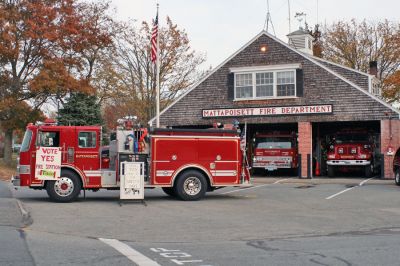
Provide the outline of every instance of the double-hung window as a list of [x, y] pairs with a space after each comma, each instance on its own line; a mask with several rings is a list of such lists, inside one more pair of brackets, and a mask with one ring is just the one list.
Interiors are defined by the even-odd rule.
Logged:
[[291, 96], [295, 96], [295, 72], [293, 71], [286, 71], [282, 72], [276, 72], [277, 76], [277, 97]]
[[301, 66], [298, 64], [292, 64], [290, 65], [269, 66], [263, 67], [253, 67], [235, 68], [230, 70], [235, 73], [235, 83], [234, 90], [235, 100], [251, 100], [277, 98], [287, 98], [296, 97], [296, 70]]
[[247, 73], [245, 74], [241, 74], [236, 76], [236, 97], [239, 98], [252, 98], [253, 96], [253, 89], [252, 74]]

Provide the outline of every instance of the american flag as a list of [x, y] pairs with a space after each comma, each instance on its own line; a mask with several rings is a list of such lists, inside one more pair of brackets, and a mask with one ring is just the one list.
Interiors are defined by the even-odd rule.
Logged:
[[246, 121], [242, 132], [240, 138], [241, 139], [240, 142], [240, 146], [243, 152], [244, 151], [245, 153], [246, 149], [247, 133], [247, 123]]
[[158, 27], [158, 11], [155, 19], [153, 23], [152, 35], [151, 40], [151, 60], [154, 64], [157, 59], [157, 45]]

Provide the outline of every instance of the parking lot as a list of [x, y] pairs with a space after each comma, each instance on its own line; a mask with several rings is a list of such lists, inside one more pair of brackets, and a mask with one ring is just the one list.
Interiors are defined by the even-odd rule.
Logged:
[[254, 186], [245, 189], [227, 188], [208, 193], [205, 199], [197, 202], [182, 202], [166, 195], [159, 189], [145, 190], [145, 205], [139, 202], [128, 202], [118, 205], [118, 191], [88, 192], [85, 199], [81, 198], [76, 203], [58, 204], [49, 201], [45, 192], [23, 189], [13, 192], [14, 197], [21, 201], [25, 210], [30, 213], [33, 222], [22, 230], [29, 251], [36, 265], [72, 264], [121, 265], [397, 265], [400, 227], [399, 188], [390, 180], [351, 178], [345, 179], [339, 178], [301, 179], [290, 177], [254, 178]]

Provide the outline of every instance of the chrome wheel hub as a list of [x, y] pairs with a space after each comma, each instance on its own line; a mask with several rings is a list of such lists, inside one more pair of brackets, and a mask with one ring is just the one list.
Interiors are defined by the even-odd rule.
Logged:
[[74, 185], [71, 179], [67, 177], [62, 177], [56, 181], [54, 185], [54, 189], [57, 194], [58, 195], [62, 197], [66, 197], [72, 194], [72, 193], [74, 189]]
[[196, 177], [190, 177], [186, 179], [183, 186], [185, 193], [192, 196], [198, 194], [201, 190], [201, 181]]

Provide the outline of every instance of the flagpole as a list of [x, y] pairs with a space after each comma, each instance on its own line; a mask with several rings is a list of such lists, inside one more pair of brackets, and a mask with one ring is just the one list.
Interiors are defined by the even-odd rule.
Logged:
[[[158, 22], [157, 46], [157, 49], [156, 54], [157, 52], [156, 61], [156, 85], [156, 126], [157, 128], [160, 127], [160, 85], [159, 76], [160, 68], [159, 49], [159, 37], [160, 29], [159, 25], [160, 25]], [[158, 18], [159, 5], [157, 2], [157, 16]]]

